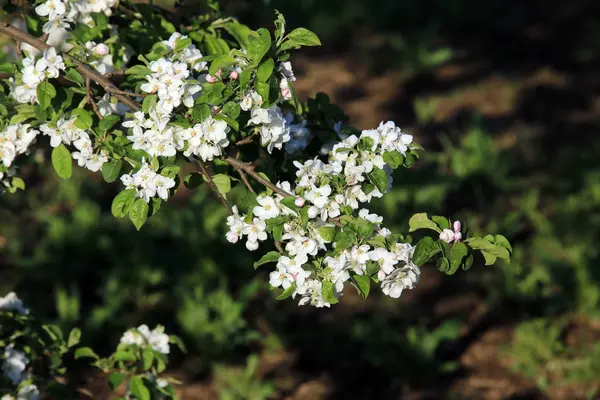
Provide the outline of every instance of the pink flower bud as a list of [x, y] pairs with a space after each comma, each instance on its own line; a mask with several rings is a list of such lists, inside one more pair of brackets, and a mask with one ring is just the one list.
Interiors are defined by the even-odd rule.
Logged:
[[305, 203], [305, 199], [301, 197], [296, 197], [295, 201], [295, 205], [298, 207], [303, 207]]
[[461, 222], [459, 221], [455, 221], [453, 225], [454, 231], [456, 232], [460, 232], [461, 230]]
[[453, 237], [455, 242], [459, 242], [462, 238], [462, 233], [460, 232], [455, 232]]
[[292, 230], [292, 225], [289, 223], [285, 223], [284, 225], [284, 229], [287, 233], [288, 232]]
[[454, 232], [450, 229], [445, 229], [440, 233], [439, 238], [439, 239], [447, 243], [451, 243], [454, 239]]
[[219, 69], [215, 74], [215, 76], [220, 78], [221, 77], [222, 69]]
[[206, 77], [206, 81], [210, 83], [214, 83], [216, 82], [216, 78], [213, 76], [209, 74], [207, 74]]
[[291, 90], [288, 88], [281, 90], [281, 94], [284, 100], [291, 100], [292, 98]]
[[237, 80], [239, 76], [239, 73], [236, 71], [231, 71], [229, 75], [229, 78], [235, 80]]
[[105, 55], [109, 54], [109, 48], [106, 44], [100, 43], [94, 47], [94, 52], [99, 55]]

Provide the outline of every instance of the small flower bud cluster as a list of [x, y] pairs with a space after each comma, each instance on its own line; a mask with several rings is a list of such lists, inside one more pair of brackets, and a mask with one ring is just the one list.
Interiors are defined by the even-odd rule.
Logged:
[[120, 340], [120, 343], [128, 346], [132, 345], [144, 348], [144, 347], [149, 346], [156, 351], [166, 355], [170, 353], [169, 336], [164, 333], [164, 327], [158, 326], [151, 331], [148, 326], [144, 324], [136, 328], [130, 329], [124, 333]]
[[88, 51], [88, 55], [86, 58], [86, 63], [92, 67], [101, 74], [104, 74], [115, 71], [112, 56], [110, 53], [110, 48], [106, 44], [102, 43], [97, 43], [93, 41], [89, 41], [85, 43], [85, 47]]
[[126, 189], [135, 189], [138, 196], [148, 203], [150, 199], [156, 196], [164, 200], [167, 200], [169, 195], [169, 190], [175, 186], [175, 180], [166, 176], [158, 174], [143, 159], [141, 168], [132, 175], [128, 174], [121, 176], [121, 181], [126, 187]]
[[104, 150], [95, 150], [89, 133], [85, 130], [78, 128], [76, 124], [77, 117], [73, 116], [68, 119], [61, 118], [55, 123], [47, 123], [39, 126], [43, 134], [50, 137], [50, 143], [53, 148], [60, 146], [61, 144], [72, 145], [78, 150], [72, 153], [72, 157], [77, 161], [79, 166], [86, 168], [91, 171], [95, 172], [99, 171], [108, 160], [108, 156]]
[[289, 82], [295, 82], [296, 78], [293, 71], [292, 66], [290, 61], [280, 63], [280, 70], [282, 75], [282, 79], [280, 81], [280, 89], [283, 100], [290, 100], [293, 98], [290, 86], [289, 87]]
[[40, 83], [50, 78], [57, 78], [60, 71], [65, 69], [65, 65], [61, 56], [57, 54], [57, 50], [51, 47], [44, 51], [42, 57], [36, 60], [33, 56], [27, 57], [22, 60], [22, 64], [23, 68], [21, 74], [20, 83], [15, 82], [12, 78], [9, 81], [11, 88], [10, 96], [20, 103], [29, 103], [34, 104], [37, 100], [37, 88]]
[[[297, 168], [295, 188], [288, 182], [277, 183], [278, 188], [294, 197], [291, 202], [280, 193], [259, 195], [256, 200], [258, 204], [248, 215], [239, 215], [237, 207], [228, 219], [229, 232], [226, 239], [234, 243], [247, 235], [246, 247], [250, 250], [257, 250], [259, 242], [267, 239], [268, 226], [279, 226], [280, 232], [277, 240], [284, 246], [285, 254], [280, 257], [275, 270], [270, 275], [270, 284], [274, 287], [293, 288], [292, 297], [300, 296], [300, 304], [309, 304], [319, 307], [330, 307], [331, 296], [340, 297], [346, 283], [355, 275], [374, 277], [381, 283], [382, 292], [391, 297], [398, 298], [404, 289], [412, 289], [418, 281], [420, 271], [412, 261], [413, 247], [409, 244], [390, 240], [390, 231], [380, 226], [383, 218], [359, 206], [360, 202], [368, 202], [374, 197], [380, 197], [391, 185], [391, 169], [383, 160], [383, 153], [393, 151], [405, 155], [412, 143], [412, 137], [403, 133], [391, 122], [379, 125], [377, 130], [363, 131], [360, 138], [352, 136], [334, 146], [328, 164], [316, 159], [304, 163], [294, 162]], [[349, 224], [366, 229], [363, 237], [352, 233], [346, 226], [335, 228], [344, 217]], [[351, 242], [342, 248], [338, 248], [338, 242], [331, 244], [337, 232], [347, 236]], [[383, 178], [387, 179], [385, 187], [379, 182], [379, 190], [371, 181]], [[331, 293], [324, 295], [326, 287], [331, 289]], [[255, 114], [258, 119], [263, 114]]]
[[453, 229], [443, 229], [439, 236], [439, 239], [449, 244], [453, 242], [458, 242], [462, 239], [461, 226], [460, 221], [455, 221], [453, 225]]

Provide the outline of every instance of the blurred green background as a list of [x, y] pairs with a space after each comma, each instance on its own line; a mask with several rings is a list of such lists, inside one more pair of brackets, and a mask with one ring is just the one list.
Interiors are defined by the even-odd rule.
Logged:
[[[186, 383], [180, 388], [183, 399], [401, 399], [596, 399], [600, 394], [600, 246], [600, 3], [593, 1], [360, 0], [222, 1], [223, 9], [254, 28], [272, 25], [274, 7], [285, 15], [291, 27], [304, 26], [320, 34], [324, 47], [305, 51], [292, 59], [299, 77], [297, 87], [304, 97], [324, 90], [348, 112], [357, 128], [371, 128], [381, 120], [391, 119], [414, 135], [429, 151], [417, 167], [397, 173], [393, 192], [371, 206], [392, 229], [407, 230], [407, 218], [415, 212], [434, 212], [462, 220], [470, 230], [504, 233], [514, 244], [514, 263], [485, 268], [482, 264], [449, 278], [426, 266], [419, 286], [397, 301], [374, 294], [365, 302], [349, 289], [340, 305], [330, 310], [300, 308], [292, 301], [277, 302], [267, 287], [267, 270], [252, 270], [253, 254], [225, 242], [224, 210], [202, 190], [192, 193], [183, 189], [137, 234], [128, 221], [116, 221], [110, 214], [110, 203], [119, 188], [79, 171], [71, 181], [61, 182], [50, 171], [33, 168], [26, 172], [27, 191], [0, 198], [0, 294], [14, 289], [37, 314], [64, 327], [82, 326], [84, 342], [108, 353], [125, 329], [142, 323], [166, 325], [168, 331], [183, 336], [190, 353], [175, 354], [172, 373]], [[81, 386], [101, 388], [93, 376], [80, 375]]]

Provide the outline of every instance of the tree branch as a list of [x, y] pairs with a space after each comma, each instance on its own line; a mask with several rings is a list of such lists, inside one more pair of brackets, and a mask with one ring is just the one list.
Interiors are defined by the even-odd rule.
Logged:
[[87, 102], [92, 106], [93, 110], [96, 114], [100, 120], [103, 120], [103, 117], [99, 110], [98, 106], [93, 97], [93, 95], [91, 89], [91, 81], [88, 77], [86, 80], [86, 94]]
[[[119, 101], [136, 111], [141, 109], [141, 105], [130, 98], [119, 93], [120, 91], [112, 82], [77, 59], [67, 54], [61, 54], [76, 65], [76, 69], [85, 77], [92, 80], [102, 87], [107, 92], [114, 95]], [[19, 42], [24, 42], [42, 51], [47, 49], [51, 46], [21, 30], [6, 23], [0, 23], [0, 32], [14, 39]]]
[[198, 159], [198, 164], [203, 175], [206, 176], [209, 185], [211, 189], [215, 194], [219, 200], [229, 212], [229, 215], [233, 215], [233, 212], [228, 203], [226, 199], [223, 195], [218, 189], [212, 178], [211, 174], [208, 173], [206, 166], [204, 162]]

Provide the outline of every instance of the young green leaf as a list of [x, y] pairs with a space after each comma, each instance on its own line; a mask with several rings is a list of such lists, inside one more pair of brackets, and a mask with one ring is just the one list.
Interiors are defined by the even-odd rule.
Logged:
[[129, 212], [137, 196], [135, 189], [128, 189], [120, 192], [114, 199], [112, 203], [111, 210], [112, 214], [117, 218], [124, 218]]
[[393, 150], [395, 151], [388, 151], [383, 154], [383, 158], [384, 162], [394, 169], [395, 169], [402, 165], [404, 161], [404, 157], [400, 152]]
[[365, 298], [369, 295], [370, 289], [371, 280], [369, 276], [367, 275], [354, 275], [352, 278], [359, 293], [360, 294]]
[[430, 237], [426, 236], [419, 241], [415, 247], [412, 259], [416, 266], [421, 266], [433, 257], [437, 253], [441, 252], [441, 247], [439, 243], [435, 241]]
[[277, 262], [281, 256], [280, 252], [275, 251], [271, 251], [266, 254], [259, 260], [254, 263], [254, 269], [256, 269], [260, 266], [268, 263]]
[[228, 175], [222, 174], [217, 174], [212, 177], [214, 183], [218, 190], [221, 194], [227, 194], [231, 189], [231, 179]]
[[81, 330], [77, 328], [73, 328], [70, 333], [67, 344], [68, 347], [72, 347], [76, 345], [80, 342], [81, 334]]
[[57, 147], [52, 150], [51, 158], [52, 164], [58, 176], [63, 179], [69, 179], [72, 174], [72, 160], [71, 155], [69, 151], [64, 145], [65, 144], [61, 144]]
[[256, 32], [252, 32], [248, 37], [247, 46], [247, 51], [248, 55], [253, 62], [257, 64], [261, 61], [264, 56], [269, 50], [271, 46], [271, 39], [269, 31], [263, 28], [259, 28]]
[[378, 168], [374, 168], [368, 175], [371, 182], [381, 193], [385, 193], [388, 188], [388, 178], [386, 172], [383, 170]]
[[70, 81], [76, 83], [78, 86], [83, 87], [84, 85], [84, 80], [82, 76], [77, 70], [73, 68], [68, 68], [65, 74], [65, 78]]
[[465, 261], [468, 254], [468, 248], [464, 243], [460, 242], [454, 244], [451, 250], [450, 257], [450, 267], [446, 274], [450, 275], [454, 274], [458, 269]]
[[333, 305], [333, 304], [337, 304], [339, 301], [337, 297], [336, 297], [334, 285], [331, 281], [323, 281], [322, 286], [322, 291], [321, 291], [323, 299], [327, 302]]
[[52, 84], [46, 81], [43, 81], [38, 85], [36, 90], [37, 96], [37, 100], [41, 108], [44, 109], [48, 108], [50, 106], [52, 99], [56, 97], [56, 90]]
[[151, 398], [149, 389], [145, 385], [141, 376], [135, 376], [130, 379], [129, 385], [129, 389], [132, 394], [139, 400], [150, 400]]
[[409, 221], [409, 232], [415, 231], [419, 229], [430, 229], [435, 231], [441, 233], [442, 230], [438, 227], [436, 223], [432, 221], [428, 218], [426, 213], [417, 213], [412, 216]]
[[126, 378], [126, 376], [122, 373], [117, 372], [113, 372], [108, 375], [108, 382], [110, 387], [113, 391], [123, 383]]
[[111, 160], [111, 161], [104, 163], [102, 167], [102, 175], [106, 182], [110, 183], [115, 181], [119, 176], [122, 166], [122, 160]]
[[99, 358], [96, 354], [91, 348], [87, 347], [82, 347], [77, 349], [76, 349], [74, 353], [74, 357], [75, 359], [86, 358], [92, 358], [96, 360], [100, 359]]
[[334, 226], [326, 226], [319, 228], [318, 232], [321, 237], [322, 237], [324, 241], [328, 243], [333, 241], [335, 237], [336, 231], [336, 227]]
[[315, 33], [305, 28], [297, 28], [288, 34], [287, 38], [292, 41], [296, 44], [303, 46], [320, 46], [321, 42]]
[[258, 81], [263, 82], [267, 82], [271, 76], [273, 72], [274, 68], [274, 60], [270, 58], [269, 58], [259, 65], [258, 69], [257, 70], [257, 77]]
[[149, 206], [143, 199], [139, 198], [134, 202], [129, 214], [131, 220], [138, 231], [139, 231], [146, 221], [148, 216]]
[[146, 347], [142, 352], [142, 366], [143, 370], [147, 370], [150, 369], [153, 363], [154, 359], [154, 352], [152, 348], [153, 347]]
[[283, 300], [290, 297], [294, 292], [296, 289], [296, 285], [294, 282], [291, 286], [286, 289], [285, 289], [283, 293], [276, 297], [277, 300]]

